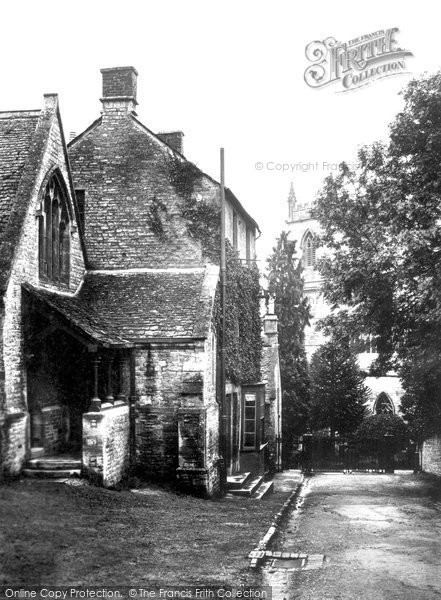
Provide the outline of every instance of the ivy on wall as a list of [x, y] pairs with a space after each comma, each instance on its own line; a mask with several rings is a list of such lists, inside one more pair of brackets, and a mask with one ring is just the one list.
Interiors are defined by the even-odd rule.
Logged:
[[167, 212], [167, 207], [161, 200], [154, 196], [150, 204], [148, 213], [147, 218], [149, 225], [152, 231], [161, 239], [165, 239], [165, 232], [163, 224], [163, 219]]
[[[226, 245], [226, 348], [226, 378], [235, 384], [255, 382], [260, 380], [260, 369], [262, 350], [260, 308], [260, 294], [259, 273], [256, 265], [246, 266], [239, 258], [238, 254], [227, 240]], [[195, 189], [201, 182], [203, 174], [192, 162], [184, 161], [176, 156], [167, 156], [165, 165], [167, 176], [182, 200], [180, 209], [190, 232], [201, 244], [205, 255], [216, 264], [220, 264], [220, 207], [213, 202], [203, 199], [195, 200], [194, 193]], [[221, 312], [219, 287], [215, 300], [214, 319], [218, 340], [220, 340]], [[217, 349], [220, 353], [220, 343]]]
[[167, 156], [165, 164], [167, 177], [181, 198], [180, 212], [186, 221], [188, 229], [192, 236], [200, 242], [205, 255], [217, 264], [219, 263], [220, 234], [220, 207], [216, 204], [203, 199], [195, 199], [194, 190], [201, 182], [203, 174], [197, 166], [190, 162], [184, 161], [176, 156]]
[[[260, 370], [262, 350], [260, 307], [260, 294], [259, 273], [257, 268], [254, 264], [249, 267], [242, 263], [237, 254], [227, 240], [226, 247], [226, 355], [225, 359], [226, 367], [226, 378], [235, 384], [248, 383], [259, 381], [261, 375]], [[214, 316], [219, 341], [220, 339], [221, 311], [219, 289], [216, 298]], [[220, 353], [220, 343], [218, 349]]]

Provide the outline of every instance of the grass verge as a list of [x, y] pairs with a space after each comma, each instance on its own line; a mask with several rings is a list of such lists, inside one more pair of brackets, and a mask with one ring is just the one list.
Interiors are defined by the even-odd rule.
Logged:
[[249, 568], [248, 553], [265, 533], [273, 517], [289, 496], [289, 491], [276, 492], [263, 501], [244, 499], [224, 499], [213, 501], [178, 495], [153, 485], [143, 494], [126, 491], [117, 492], [95, 487], [75, 486], [32, 480], [19, 480], [0, 487], [0, 585], [150, 585], [258, 585], [258, 575]]

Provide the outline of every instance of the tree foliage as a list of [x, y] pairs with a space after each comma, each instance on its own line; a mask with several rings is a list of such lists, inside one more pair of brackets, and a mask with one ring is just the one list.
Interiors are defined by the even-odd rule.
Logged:
[[409, 446], [409, 430], [402, 418], [394, 414], [378, 414], [376, 415], [370, 415], [365, 418], [357, 429], [354, 437], [356, 445], [365, 450], [378, 451], [386, 447], [395, 453], [405, 449]]
[[378, 143], [359, 149], [357, 167], [349, 168], [344, 162], [337, 176], [327, 178], [319, 195], [314, 213], [322, 228], [321, 243], [331, 249], [330, 255], [318, 262], [324, 280], [325, 298], [335, 307], [347, 307], [331, 314], [324, 324], [325, 331], [344, 338], [359, 334], [375, 336], [379, 355], [372, 368], [374, 374], [384, 373], [392, 367], [399, 371], [405, 391], [401, 408], [411, 423], [416, 436], [423, 437], [441, 428], [441, 260], [441, 73], [411, 81], [403, 94], [404, 107], [390, 126], [390, 140], [384, 144]]
[[360, 441], [381, 440], [387, 435], [394, 436], [395, 444], [400, 447], [404, 447], [408, 441], [408, 428], [403, 420], [398, 415], [392, 414], [379, 414], [367, 416], [358, 427], [355, 434], [356, 439]]
[[307, 300], [303, 296], [303, 283], [301, 262], [295, 257], [295, 242], [289, 241], [287, 232], [282, 232], [277, 240], [277, 244], [268, 260], [268, 292], [274, 297], [275, 305], [275, 313], [279, 320], [279, 347], [281, 374], [281, 382], [283, 394], [282, 411], [282, 426], [284, 445], [284, 455], [286, 460], [292, 451], [294, 437], [304, 432], [306, 427], [309, 409], [309, 384], [307, 363], [304, 345], [304, 330], [309, 321], [309, 312]]
[[311, 427], [315, 430], [330, 428], [332, 434], [349, 435], [353, 433], [361, 423], [366, 413], [365, 405], [371, 395], [364, 383], [365, 376], [358, 366], [356, 356], [351, 350], [347, 343], [329, 341], [321, 346], [312, 356], [310, 367], [311, 395]]

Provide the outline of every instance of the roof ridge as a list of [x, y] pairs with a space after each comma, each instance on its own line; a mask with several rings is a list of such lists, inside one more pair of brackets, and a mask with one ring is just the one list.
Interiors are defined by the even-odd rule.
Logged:
[[[151, 130], [132, 114], [129, 114], [130, 118], [134, 121], [149, 134], [154, 137], [157, 141], [168, 149], [174, 154], [188, 163], [193, 164], [201, 174], [217, 186], [222, 185], [215, 178], [200, 168], [197, 164], [190, 160], [183, 154], [171, 146], [161, 138], [159, 137], [159, 133], [155, 133]], [[231, 189], [225, 186], [226, 193], [230, 193], [232, 197], [237, 209], [242, 212], [245, 218], [249, 219], [250, 223], [260, 232], [259, 225], [245, 208], [232, 191]]]
[[41, 112], [42, 112], [41, 109], [33, 109], [31, 110], [16, 110], [4, 111], [0, 111], [0, 118], [6, 118], [9, 116], [19, 117], [20, 116], [27, 117], [31, 117], [35, 116], [36, 117], [40, 116]]
[[114, 269], [88, 269], [86, 272], [86, 276], [118, 276], [146, 274], [195, 274], [204, 273], [206, 269], [205, 265], [201, 266], [189, 267], [162, 267], [157, 268], [145, 267], [141, 267]]
[[213, 177], [209, 174], [204, 171], [194, 162], [189, 159], [182, 153], [177, 150], [171, 146], [165, 141], [159, 137], [160, 134], [154, 132], [138, 119], [135, 115], [131, 114], [130, 117], [148, 133], [154, 137], [157, 141], [168, 149], [174, 154], [181, 158], [187, 162], [192, 164], [200, 171], [202, 175], [206, 177], [214, 183], [220, 186], [220, 183]]
[[68, 141], [66, 145], [68, 151], [68, 153], [72, 146], [73, 146], [83, 138], [84, 136], [97, 127], [102, 124], [102, 116], [101, 116], [96, 119], [84, 130], [80, 133], [74, 138]]

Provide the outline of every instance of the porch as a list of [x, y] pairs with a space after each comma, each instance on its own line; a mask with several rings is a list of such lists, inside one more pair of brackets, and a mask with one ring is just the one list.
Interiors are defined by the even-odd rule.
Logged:
[[27, 286], [23, 293], [24, 329], [24, 389], [29, 413], [30, 431], [25, 475], [36, 476], [62, 477], [84, 473], [111, 486], [128, 469], [130, 458], [130, 409], [129, 400], [133, 386], [131, 366], [131, 344], [122, 338], [106, 323], [91, 311], [85, 311], [73, 297], [63, 297]]

